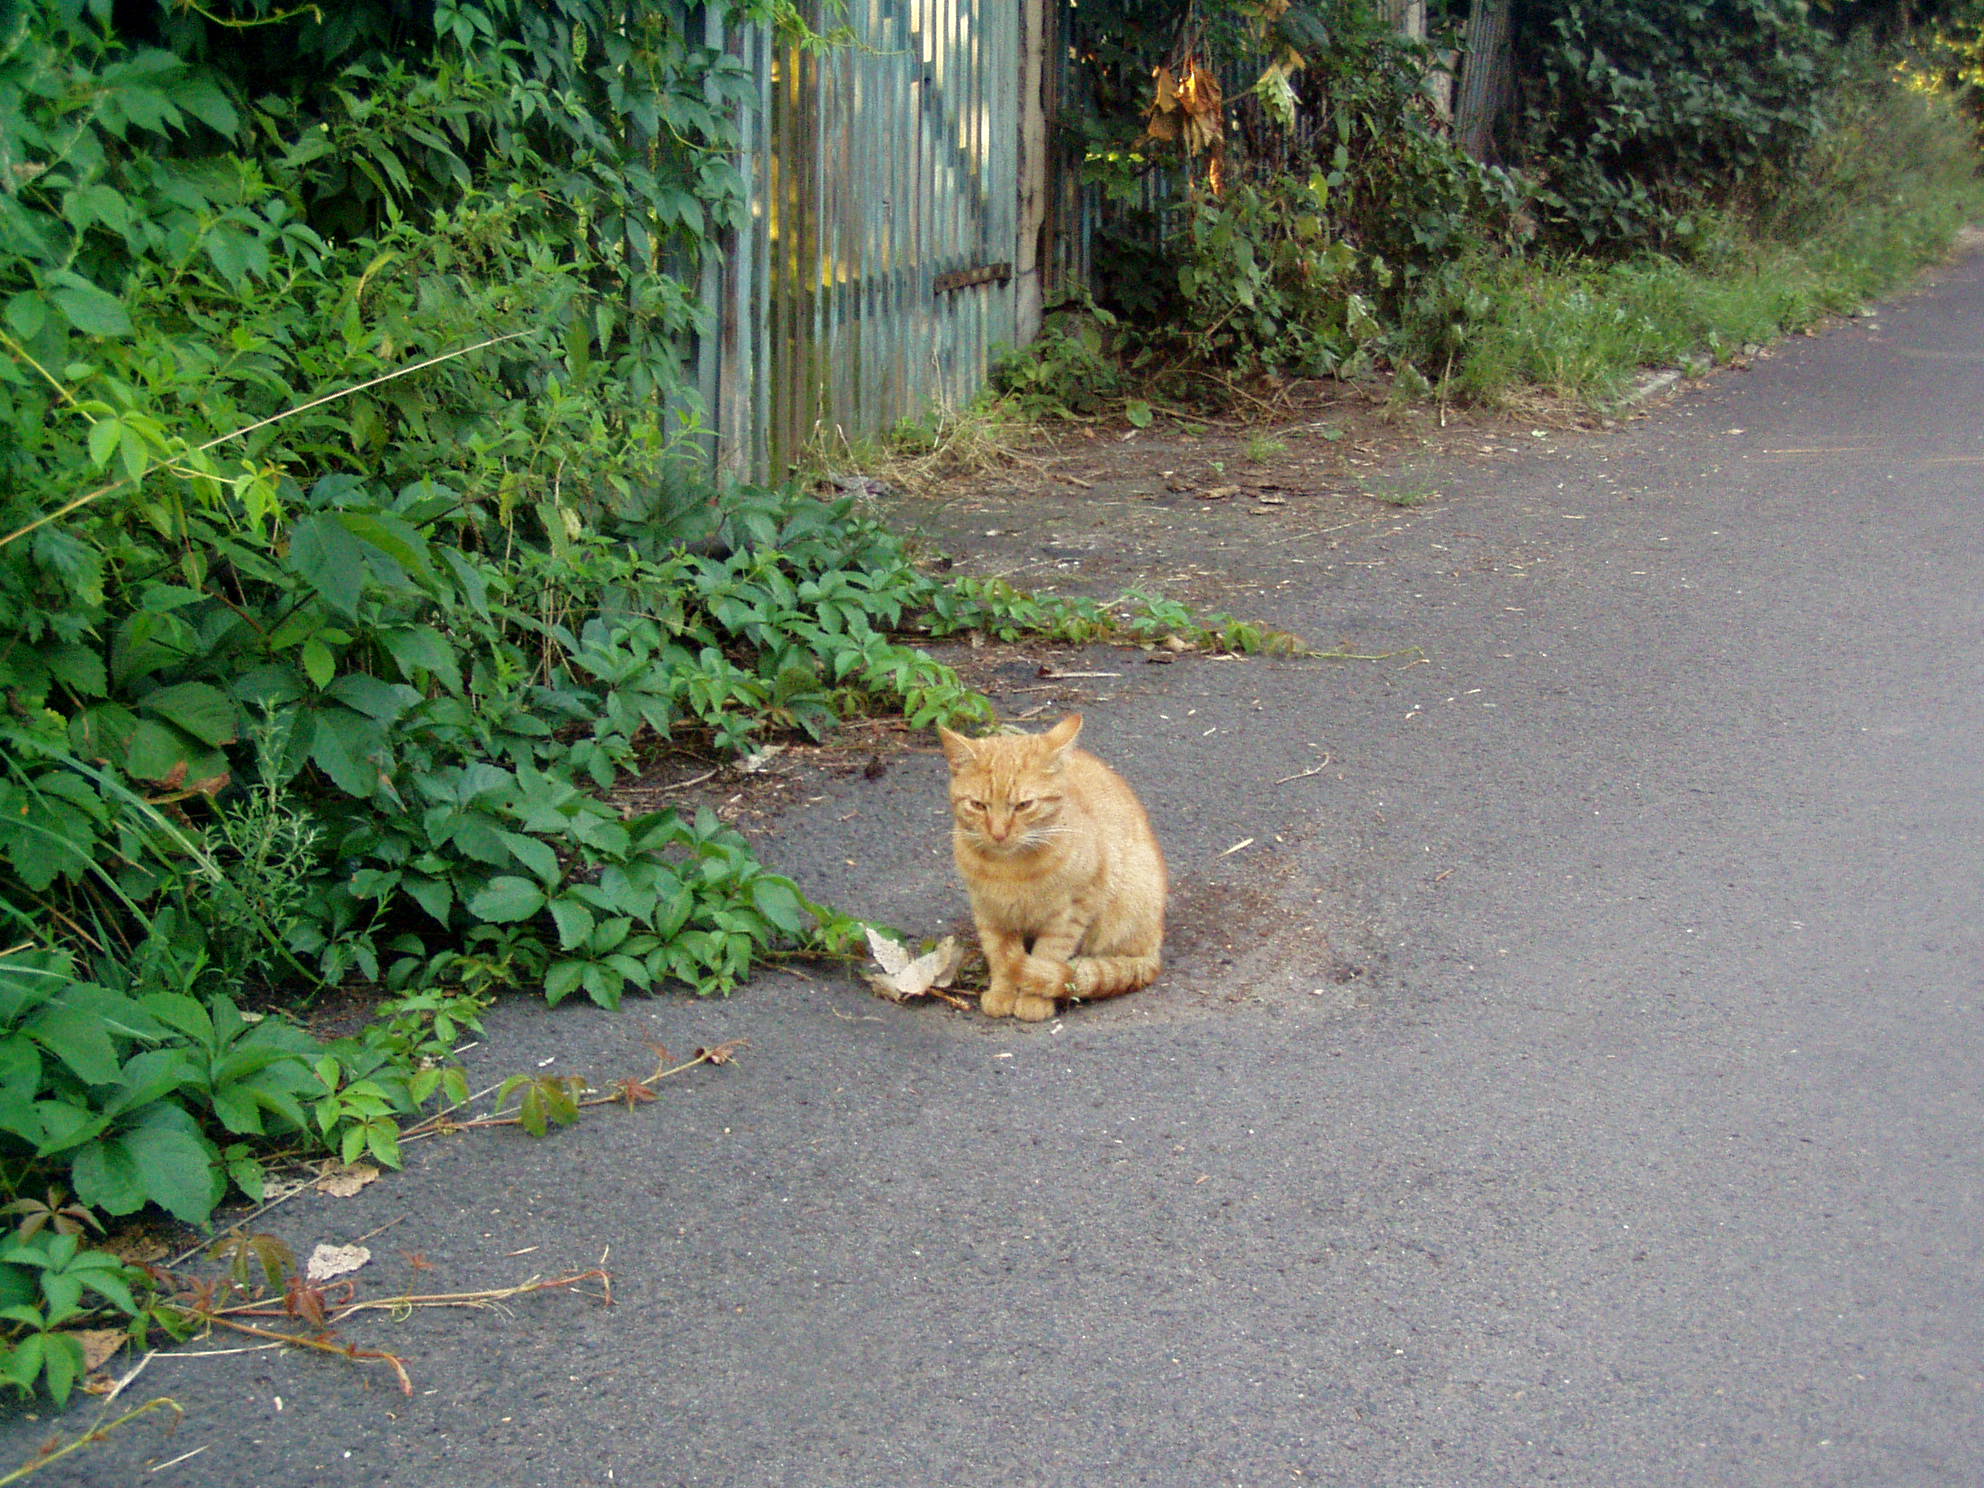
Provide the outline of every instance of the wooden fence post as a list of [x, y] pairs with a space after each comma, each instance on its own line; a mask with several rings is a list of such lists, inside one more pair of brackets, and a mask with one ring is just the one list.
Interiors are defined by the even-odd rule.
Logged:
[[1462, 146], [1478, 160], [1492, 161], [1495, 156], [1494, 128], [1510, 96], [1512, 63], [1509, 41], [1510, 0], [1472, 0], [1464, 40], [1466, 50], [1455, 107], [1455, 132]]

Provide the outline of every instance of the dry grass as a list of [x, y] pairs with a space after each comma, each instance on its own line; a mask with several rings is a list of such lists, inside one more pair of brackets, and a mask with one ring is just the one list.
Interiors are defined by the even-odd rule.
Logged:
[[1028, 450], [1037, 440], [1037, 426], [1005, 399], [986, 395], [960, 408], [942, 404], [916, 420], [907, 420], [882, 434], [851, 439], [837, 426], [818, 425], [795, 466], [800, 476], [852, 489], [877, 481], [901, 490], [917, 490], [943, 478], [1018, 467], [1043, 468], [1043, 462]]

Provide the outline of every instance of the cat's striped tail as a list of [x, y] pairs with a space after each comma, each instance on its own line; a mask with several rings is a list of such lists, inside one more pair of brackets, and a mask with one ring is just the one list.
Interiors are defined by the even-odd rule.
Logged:
[[1069, 961], [1071, 991], [1069, 997], [1076, 1001], [1094, 1001], [1134, 991], [1148, 985], [1158, 977], [1162, 966], [1161, 954], [1142, 956], [1078, 956]]

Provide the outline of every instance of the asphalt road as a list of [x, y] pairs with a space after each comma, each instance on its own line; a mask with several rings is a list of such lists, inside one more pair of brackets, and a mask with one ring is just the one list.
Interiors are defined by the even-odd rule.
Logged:
[[[616, 1305], [563, 1296], [353, 1326], [351, 1339], [405, 1355], [417, 1388], [405, 1399], [384, 1370], [264, 1353], [154, 1359], [126, 1399], [168, 1392], [189, 1412], [175, 1436], [143, 1421], [38, 1482], [241, 1485], [792, 1485], [797, 1488], [1246, 1485], [1921, 1488], [1984, 1482], [1984, 799], [1984, 259], [1975, 256], [1877, 314], [1713, 380], [1630, 426], [1411, 472], [1443, 496], [1354, 548], [1237, 538], [1220, 562], [1276, 578], [1271, 619], [1372, 653], [1422, 646], [1425, 662], [1113, 662], [1129, 676], [1089, 705], [1085, 739], [1145, 794], [1179, 883], [1172, 969], [1151, 991], [1035, 1028], [884, 1004], [830, 977], [767, 976], [725, 1004], [660, 999], [625, 1016], [508, 1006], [475, 1067], [643, 1074], [648, 1031], [679, 1047], [749, 1038], [739, 1063], [678, 1078], [659, 1103], [535, 1142], [511, 1132], [425, 1146], [406, 1173], [348, 1200], [299, 1199], [268, 1221], [302, 1248], [373, 1232], [370, 1291], [472, 1289], [606, 1261]], [[944, 856], [941, 759], [932, 751], [821, 784], [770, 847], [817, 892], [885, 919], [937, 928], [963, 909]], [[14, 1416], [3, 1431], [9, 1461], [53, 1427]]]

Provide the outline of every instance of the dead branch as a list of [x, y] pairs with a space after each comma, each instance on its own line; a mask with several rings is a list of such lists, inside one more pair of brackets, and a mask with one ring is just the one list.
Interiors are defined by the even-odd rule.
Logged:
[[70, 1442], [58, 1447], [51, 1445], [45, 1448], [32, 1459], [0, 1478], [0, 1488], [20, 1481], [78, 1450], [106, 1439], [110, 1433], [139, 1417], [159, 1408], [171, 1410], [174, 1418], [170, 1429], [175, 1429], [184, 1415], [183, 1407], [169, 1397], [160, 1396], [132, 1409], [113, 1420], [99, 1424]]

